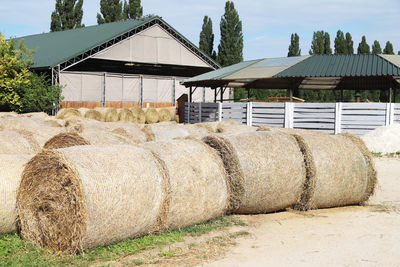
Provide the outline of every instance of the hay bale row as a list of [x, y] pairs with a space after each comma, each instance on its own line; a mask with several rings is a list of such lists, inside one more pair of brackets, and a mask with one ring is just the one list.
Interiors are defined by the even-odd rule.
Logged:
[[32, 156], [24, 154], [0, 154], [0, 234], [16, 232], [17, 228], [16, 224], [17, 222], [16, 197], [16, 192], [20, 182], [21, 176], [24, 166], [29, 160]]
[[[25, 168], [17, 195], [17, 205], [21, 226], [21, 235], [24, 239], [51, 250], [72, 253], [86, 248], [113, 243], [122, 240], [169, 228], [175, 228], [202, 221], [224, 214], [227, 204], [227, 192], [222, 163], [215, 152], [203, 144], [192, 140], [184, 140], [165, 143], [148, 143], [142, 148], [131, 146], [82, 146], [43, 151], [30, 160]], [[184, 163], [188, 168], [181, 168]]]

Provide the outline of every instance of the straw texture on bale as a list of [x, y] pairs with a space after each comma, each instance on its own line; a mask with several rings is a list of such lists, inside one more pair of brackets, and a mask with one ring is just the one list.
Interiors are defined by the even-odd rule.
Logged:
[[119, 110], [118, 119], [118, 121], [125, 122], [135, 122], [135, 119], [133, 114], [131, 110], [127, 108], [124, 108]]
[[292, 136], [277, 132], [249, 132], [219, 136], [211, 136], [203, 140], [217, 150], [223, 157], [224, 164], [226, 169], [230, 169], [235, 162], [238, 162], [241, 172], [233, 170], [230, 179], [236, 184], [241, 184], [240, 180], [244, 178], [244, 193], [238, 209], [233, 211], [244, 214], [270, 212], [276, 211], [290, 207], [296, 203], [300, 197], [305, 177], [305, 168], [303, 162], [303, 156], [296, 141]]
[[92, 109], [88, 109], [90, 110], [86, 111], [84, 116], [85, 118], [94, 120], [98, 121], [102, 121], [103, 119], [102, 115], [98, 110]]
[[118, 113], [118, 111], [114, 108], [96, 108], [95, 110], [99, 111], [101, 113], [102, 117], [102, 121], [107, 122], [117, 122], [119, 118]]
[[145, 113], [141, 108], [137, 107], [132, 107], [131, 110], [133, 114], [134, 118], [134, 122], [140, 124], [144, 124], [146, 121]]
[[68, 109], [63, 109], [59, 111], [56, 117], [57, 118], [61, 119], [65, 119], [67, 118], [76, 116], [77, 117], [82, 117], [82, 116], [81, 112], [77, 109], [71, 108], [66, 108]]
[[20, 115], [21, 117], [36, 118], [42, 119], [46, 119], [50, 117], [47, 113], [41, 112], [33, 112], [29, 113], [25, 113]]
[[257, 131], [258, 128], [256, 127], [249, 126], [242, 124], [234, 124], [224, 123], [220, 123], [217, 128], [217, 133], [231, 134], [245, 132], [253, 132]]
[[21, 176], [24, 166], [29, 160], [32, 156], [20, 154], [9, 155], [11, 154], [0, 154], [0, 222], [0, 234], [16, 232], [17, 211], [16, 206], [16, 192], [20, 182]]
[[72, 253], [95, 246], [111, 244], [127, 238], [132, 238], [152, 232], [159, 222], [159, 215], [164, 207], [163, 174], [152, 153], [144, 149], [132, 146], [80, 146], [53, 150], [44, 150], [29, 161], [22, 175], [21, 183], [17, 193], [17, 207], [21, 225], [21, 235], [25, 240], [57, 252]]
[[0, 131], [0, 154], [33, 154], [36, 152], [34, 148], [32, 148], [30, 143], [21, 134], [14, 131]]
[[126, 145], [124, 144], [132, 145], [138, 143], [124, 136], [114, 132], [110, 131], [111, 132], [105, 131], [100, 131], [91, 129], [87, 129], [80, 133], [80, 135], [92, 145]]
[[146, 141], [146, 137], [144, 132], [140, 128], [137, 124], [133, 123], [115, 122], [107, 122], [109, 123], [90, 121], [88, 121], [83, 124], [84, 129], [94, 132], [98, 131], [102, 131], [108, 133], [116, 134], [130, 140], [134, 143], [141, 143]]
[[165, 225], [165, 229], [181, 228], [192, 224], [202, 222], [223, 215], [226, 211], [228, 200], [227, 187], [225, 177], [225, 171], [222, 162], [217, 153], [200, 141], [184, 139], [165, 142], [154, 142], [144, 143], [143, 147], [150, 150], [154, 153], [164, 162], [169, 175], [170, 194], [168, 211], [166, 212]]
[[79, 112], [80, 112], [82, 117], [85, 117], [86, 113], [87, 112], [91, 109], [87, 108], [81, 107], [83, 108], [78, 108]]
[[149, 124], [157, 123], [159, 120], [159, 115], [156, 109], [152, 108], [148, 108], [145, 113], [146, 123]]
[[364, 155], [360, 147], [349, 138], [343, 135], [331, 135], [321, 132], [296, 129], [281, 129], [278, 131], [289, 133], [301, 137], [302, 141], [298, 144], [303, 145], [303, 148], [311, 156], [314, 163], [309, 165], [316, 170], [309, 171], [311, 175], [315, 173], [313, 178], [309, 179], [308, 186], [303, 193], [302, 198], [296, 207], [303, 210], [334, 207], [357, 204], [361, 204], [368, 199], [375, 185], [376, 176], [373, 165], [368, 164], [368, 160]]
[[18, 113], [14, 112], [0, 112], [0, 118], [15, 117], [19, 116], [18, 115]]
[[163, 108], [163, 109], [158, 110], [159, 117], [159, 121], [162, 122], [167, 122], [171, 121], [171, 117], [170, 113], [168, 109]]
[[43, 148], [46, 149], [53, 149], [64, 148], [73, 146], [86, 145], [90, 145], [89, 141], [86, 140], [82, 137], [76, 133], [61, 133], [57, 135], [56, 135], [46, 142]]

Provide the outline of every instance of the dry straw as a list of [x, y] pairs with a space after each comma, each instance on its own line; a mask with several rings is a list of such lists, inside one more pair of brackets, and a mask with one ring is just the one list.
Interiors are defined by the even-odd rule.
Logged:
[[35, 148], [33, 148], [28, 140], [21, 134], [14, 131], [0, 131], [0, 154], [32, 154], [36, 153]]
[[61, 109], [58, 113], [56, 117], [56, 118], [61, 119], [67, 119], [67, 118], [76, 116], [77, 117], [82, 117], [82, 116], [81, 112], [77, 109], [72, 108], [68, 108], [66, 109]]
[[98, 121], [102, 121], [103, 118], [101, 113], [97, 110], [93, 109], [89, 109], [88, 112], [87, 110], [84, 116], [85, 118], [94, 120]]
[[367, 159], [358, 145], [349, 137], [342, 135], [331, 135], [321, 132], [317, 132], [304, 130], [286, 129], [281, 129], [281, 131], [299, 136], [302, 140], [299, 144], [312, 158], [313, 164], [309, 165], [316, 170], [310, 170], [310, 174], [314, 173], [314, 177], [308, 180], [302, 198], [296, 206], [300, 209], [304, 210], [309, 209], [334, 207], [357, 204], [361, 204], [368, 199], [374, 188], [376, 179], [375, 173], [373, 165], [369, 164]]
[[16, 224], [17, 220], [16, 199], [16, 192], [20, 182], [21, 176], [24, 166], [28, 161], [32, 157], [28, 155], [18, 154], [11, 155], [9, 154], [0, 154], [0, 222], [0, 234], [16, 232], [17, 229]]
[[159, 121], [162, 122], [167, 122], [171, 121], [171, 115], [168, 109], [163, 108], [163, 109], [158, 110], [159, 116]]
[[[235, 134], [219, 136], [211, 136], [204, 139], [204, 141], [218, 151], [222, 157], [225, 167], [229, 174], [229, 184], [231, 184], [231, 195], [237, 195], [235, 202], [231, 206], [236, 207], [238, 202], [240, 207], [232, 211], [246, 214], [278, 211], [290, 207], [297, 202], [300, 197], [305, 177], [305, 170], [303, 156], [298, 146], [296, 141], [292, 136], [277, 132], [248, 132]], [[241, 192], [243, 187], [244, 193]], [[238, 188], [239, 192], [235, 192]]]
[[43, 148], [46, 149], [53, 149], [64, 148], [73, 146], [86, 145], [90, 145], [89, 141], [86, 140], [82, 137], [76, 133], [61, 133], [57, 135], [56, 135], [46, 142]]
[[171, 229], [178, 228], [205, 221], [223, 215], [226, 211], [228, 200], [227, 187], [225, 179], [225, 172], [222, 162], [217, 153], [200, 141], [188, 139], [183, 139], [179, 140], [173, 140], [166, 142], [152, 142], [143, 144], [143, 147], [150, 150], [163, 161], [169, 174], [170, 196], [169, 206], [166, 215], [164, 228]]
[[127, 108], [122, 108], [124, 109], [120, 109], [118, 115], [118, 121], [125, 122], [135, 122], [135, 118], [131, 110]]
[[107, 122], [114, 122], [118, 121], [119, 117], [118, 115], [118, 111], [114, 108], [96, 108], [95, 110], [99, 111], [101, 113], [102, 117], [102, 121]]
[[149, 233], [155, 229], [160, 221], [159, 216], [162, 212], [165, 197], [163, 180], [164, 174], [160, 172], [160, 167], [151, 152], [132, 146], [79, 146], [55, 150], [44, 150], [29, 161], [22, 175], [21, 183], [17, 193], [17, 205], [18, 213], [21, 223], [21, 235], [25, 240], [57, 252], [72, 253], [95, 246], [111, 244], [127, 238], [132, 238]]
[[188, 125], [179, 124], [172, 122], [161, 122], [159, 123], [146, 125], [142, 127], [142, 131], [147, 135], [147, 141], [165, 141], [174, 139], [179, 138], [192, 137], [196, 139], [201, 139], [209, 134], [205, 128], [194, 125], [186, 124]]
[[152, 108], [150, 108], [146, 110], [145, 115], [146, 119], [146, 123], [149, 124], [157, 123], [159, 120], [159, 115], [156, 109]]
[[134, 118], [134, 122], [140, 124], [144, 124], [146, 121], [145, 113], [141, 108], [137, 107], [132, 107], [131, 110], [133, 114]]

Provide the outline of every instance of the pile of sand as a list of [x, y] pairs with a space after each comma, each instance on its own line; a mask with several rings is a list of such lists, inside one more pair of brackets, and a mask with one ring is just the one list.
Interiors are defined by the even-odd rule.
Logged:
[[387, 153], [393, 153], [400, 152], [400, 124], [391, 124], [393, 125], [379, 127], [373, 131], [370, 132], [361, 137], [362, 138], [370, 151], [374, 152], [378, 152], [386, 154]]

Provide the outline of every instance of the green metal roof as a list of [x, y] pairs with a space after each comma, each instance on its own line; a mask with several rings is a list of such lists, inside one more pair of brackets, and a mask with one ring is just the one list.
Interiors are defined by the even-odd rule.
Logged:
[[80, 55], [128, 32], [154, 20], [156, 20], [170, 28], [178, 35], [196, 49], [200, 53], [202, 57], [207, 59], [218, 67], [218, 64], [213, 61], [193, 44], [164, 21], [159, 16], [152, 16], [136, 20], [128, 20], [104, 24], [91, 26], [70, 30], [33, 35], [16, 38], [17, 41], [22, 40], [27, 48], [35, 51], [33, 58], [34, 64], [31, 68], [51, 68], [56, 66]]
[[367, 76], [396, 76], [400, 75], [400, 66], [393, 63], [396, 57], [400, 58], [400, 56], [391, 56], [391, 61], [388, 61], [384, 56], [378, 55], [314, 55], [277, 74], [273, 77], [279, 78], [292, 77], [344, 77]]
[[202, 74], [188, 79], [184, 80], [184, 83], [188, 83], [197, 81], [210, 80], [219, 80], [224, 78], [236, 72], [246, 68], [250, 66], [263, 60], [264, 59], [259, 59], [257, 60], [245, 61], [226, 67], [213, 71]]

